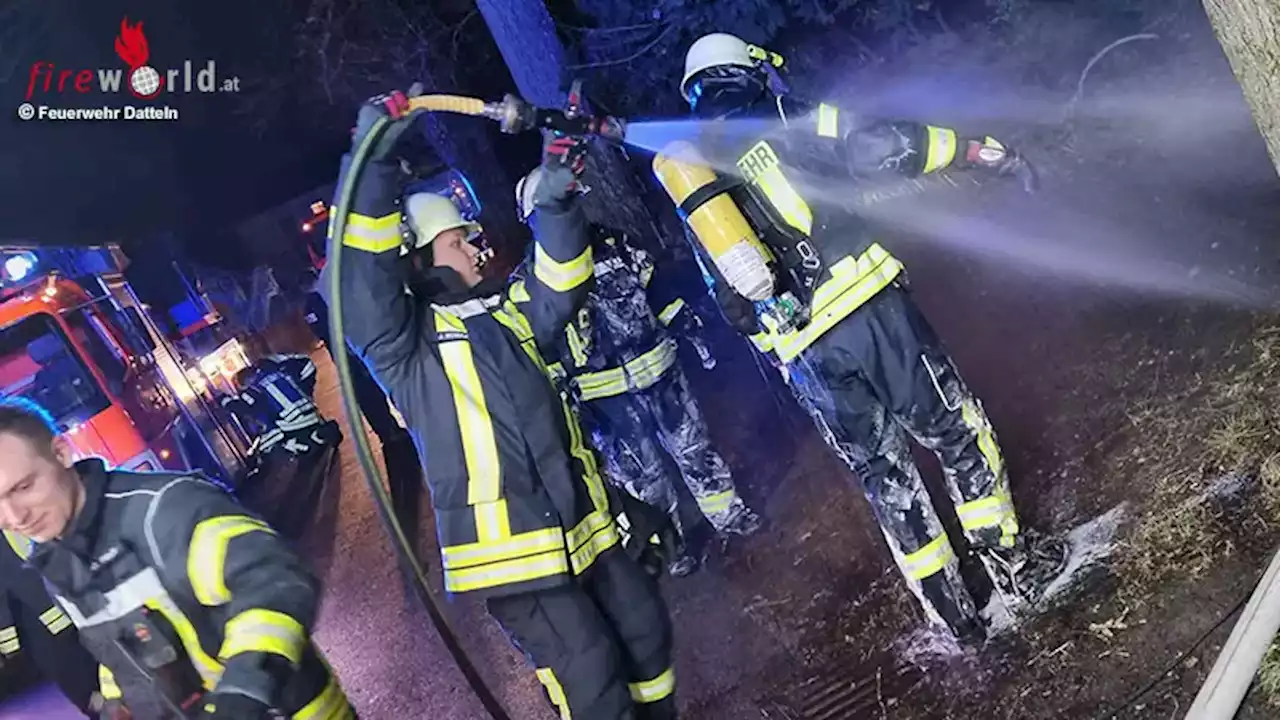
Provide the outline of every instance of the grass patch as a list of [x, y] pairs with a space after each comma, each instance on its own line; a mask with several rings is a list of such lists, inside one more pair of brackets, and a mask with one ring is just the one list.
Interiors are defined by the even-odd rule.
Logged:
[[1144, 402], [1128, 413], [1133, 426], [1127, 446], [1110, 457], [1108, 472], [1127, 478], [1146, 502], [1119, 558], [1127, 592], [1143, 596], [1170, 577], [1199, 578], [1244, 537], [1263, 539], [1280, 527], [1280, 392], [1280, 325], [1257, 328], [1236, 364], [1169, 397]]

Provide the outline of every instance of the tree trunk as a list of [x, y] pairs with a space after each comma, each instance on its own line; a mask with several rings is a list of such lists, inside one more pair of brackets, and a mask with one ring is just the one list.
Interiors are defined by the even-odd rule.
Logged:
[[[477, 0], [477, 6], [488, 26], [523, 98], [541, 107], [563, 107], [570, 79], [565, 75], [566, 51], [557, 34], [554, 22], [543, 0]], [[634, 237], [662, 243], [654, 216], [643, 200], [645, 190], [622, 152], [601, 142], [594, 142], [583, 182], [591, 189], [584, 199], [584, 210], [592, 222], [625, 231]]]
[[1258, 126], [1265, 140], [1274, 164], [1280, 174], [1280, 5], [1274, 0], [1204, 0], [1204, 5], [1220, 42], [1249, 103]]

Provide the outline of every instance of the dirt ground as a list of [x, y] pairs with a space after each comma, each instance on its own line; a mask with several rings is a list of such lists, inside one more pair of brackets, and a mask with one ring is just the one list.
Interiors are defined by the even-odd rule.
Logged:
[[[757, 368], [745, 343], [721, 325], [712, 326], [720, 363], [711, 373], [685, 363], [718, 442], [748, 499], [770, 522], [761, 535], [715, 550], [704, 573], [664, 584], [676, 628], [679, 689], [685, 717], [700, 720], [835, 718], [1105, 718], [1211, 627], [1249, 591], [1276, 540], [1273, 432], [1280, 325], [1270, 312], [1280, 256], [1280, 185], [1198, 4], [1178, 1], [1142, 20], [1161, 39], [1134, 41], [1097, 63], [1067, 125], [1062, 122], [1081, 67], [1115, 37], [1086, 22], [1042, 17], [1047, 54], [1070, 62], [1055, 73], [1026, 60], [1028, 37], [1002, 54], [992, 38], [951, 38], [920, 49], [890, 69], [832, 56], [833, 75], [852, 81], [819, 90], [850, 104], [858, 100], [985, 129], [1027, 152], [1043, 170], [1043, 191], [1032, 197], [1006, 186], [962, 187], [879, 204], [867, 211], [909, 267], [914, 294], [943, 336], [997, 426], [1024, 524], [1061, 533], [1125, 501], [1130, 508], [1115, 571], [1063, 609], [1033, 618], [986, 646], [938, 655], [891, 561], [854, 480], [824, 447], [777, 380]], [[423, 616], [406, 598], [347, 443], [334, 496], [306, 544], [327, 583], [318, 638], [365, 718], [433, 717], [467, 720], [485, 718]], [[549, 717], [532, 677], [480, 607], [465, 599], [441, 600], [454, 631], [514, 719]], [[1186, 709], [1230, 628], [1229, 622], [1145, 696], [1114, 717], [1169, 718]], [[1243, 505], [1221, 508], [1198, 499], [1215, 480], [1232, 475], [1247, 479]], [[434, 541], [425, 504], [419, 543], [438, 589]], [[331, 368], [321, 355], [321, 407], [338, 417]], [[1275, 716], [1255, 692], [1240, 718]]]

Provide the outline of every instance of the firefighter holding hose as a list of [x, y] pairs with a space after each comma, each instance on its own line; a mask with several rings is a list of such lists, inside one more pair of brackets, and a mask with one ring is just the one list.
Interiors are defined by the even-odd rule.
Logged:
[[265, 720], [270, 717], [353, 719], [356, 715], [308, 636], [320, 600], [316, 581], [299, 558], [266, 523], [250, 515], [220, 488], [198, 476], [109, 470], [99, 458], [75, 461], [75, 451], [43, 409], [18, 397], [0, 401], [0, 531], [34, 541], [28, 563], [42, 576], [58, 604], [78, 630], [80, 641], [102, 666], [100, 691], [108, 704], [101, 716], [117, 718], [121, 701], [138, 720], [193, 718], [200, 720]]
[[[535, 200], [540, 212], [533, 271], [524, 284], [482, 278], [479, 250], [467, 240], [477, 230], [447, 198], [425, 192], [400, 199], [403, 187], [395, 149], [413, 122], [405, 94], [395, 93], [369, 101], [358, 113], [355, 148], [384, 116], [392, 121], [359, 174], [344, 234], [330, 239], [344, 244], [340, 296], [347, 341], [398, 407], [421, 450], [436, 519], [446, 590], [477, 595], [536, 669], [551, 701], [567, 716], [607, 720], [675, 717], [669, 618], [654, 581], [625, 551], [612, 500], [576, 421], [546, 375], [543, 354], [553, 347], [589, 289], [593, 266], [586, 225], [574, 196], [585, 155], [585, 141], [575, 136], [558, 136], [544, 151], [545, 180]], [[351, 155], [343, 162], [343, 178], [351, 171]]]
[[[779, 74], [782, 58], [731, 35], [715, 32], [690, 46], [680, 90], [697, 118], [707, 120], [696, 144], [669, 147], [655, 161], [655, 169], [698, 242], [693, 243], [725, 316], [779, 367], [829, 445], [858, 477], [897, 562], [930, 619], [962, 637], [981, 636], [985, 630], [971, 594], [961, 579], [956, 555], [910, 454], [909, 436], [937, 454], [968, 546], [982, 560], [998, 590], [1010, 598], [1034, 596], [1063, 565], [1063, 545], [1021, 529], [1012, 501], [1004, 461], [983, 406], [965, 384], [946, 349], [905, 288], [903, 264], [875, 240], [849, 204], [816, 202], [840, 181], [919, 176], [949, 169], [1020, 178], [1033, 190], [1035, 175], [1025, 158], [990, 136], [965, 137], [948, 128], [909, 122], [872, 121], [828, 105], [804, 106], [787, 96]], [[756, 120], [757, 135], [721, 131], [738, 118]], [[735, 172], [716, 175], [708, 159]]]
[[[703, 414], [678, 361], [676, 337], [684, 339], [697, 353], [704, 369], [713, 369], [716, 361], [703, 337], [703, 324], [691, 305], [670, 291], [669, 284], [654, 281], [656, 265], [648, 252], [632, 244], [626, 235], [598, 225], [592, 228], [595, 285], [574, 320], [567, 327], [551, 372], [577, 402], [595, 445], [605, 459], [609, 479], [630, 495], [666, 512], [672, 522], [678, 542], [667, 570], [677, 578], [697, 571], [702, 559], [702, 548], [682, 520], [681, 499], [667, 466], [673, 461], [700, 514], [720, 537], [752, 535], [761, 525], [760, 519], [738, 494], [728, 466], [712, 444]], [[524, 222], [536, 222], [533, 199], [544, 173], [539, 167], [525, 176], [515, 188], [519, 215]]]

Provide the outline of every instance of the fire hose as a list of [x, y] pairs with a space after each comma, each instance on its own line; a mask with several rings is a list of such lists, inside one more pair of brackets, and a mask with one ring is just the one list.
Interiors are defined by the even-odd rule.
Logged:
[[[400, 565], [411, 578], [413, 589], [445, 646], [473, 691], [493, 720], [511, 720], [509, 716], [485, 683], [449, 626], [429, 587], [426, 575], [411, 542], [398, 522], [360, 420], [361, 414], [355, 394], [348, 352], [334, 352], [343, 406], [360, 465], [384, 527], [389, 534]], [[592, 117], [582, 113], [580, 85], [575, 82], [569, 93], [567, 107], [563, 110], [537, 108], [510, 94], [497, 103], [464, 96], [436, 94], [408, 98], [409, 112], [445, 112], [482, 117], [498, 122], [503, 132], [514, 133], [542, 129], [569, 134], [599, 136], [615, 142], [622, 140], [626, 129], [620, 120], [609, 117]], [[392, 121], [384, 117], [377, 120], [355, 150], [345, 181], [339, 189], [334, 213], [328, 262], [329, 282], [329, 322], [334, 339], [345, 342], [341, 278], [344, 234], [354, 192], [371, 152]]]

